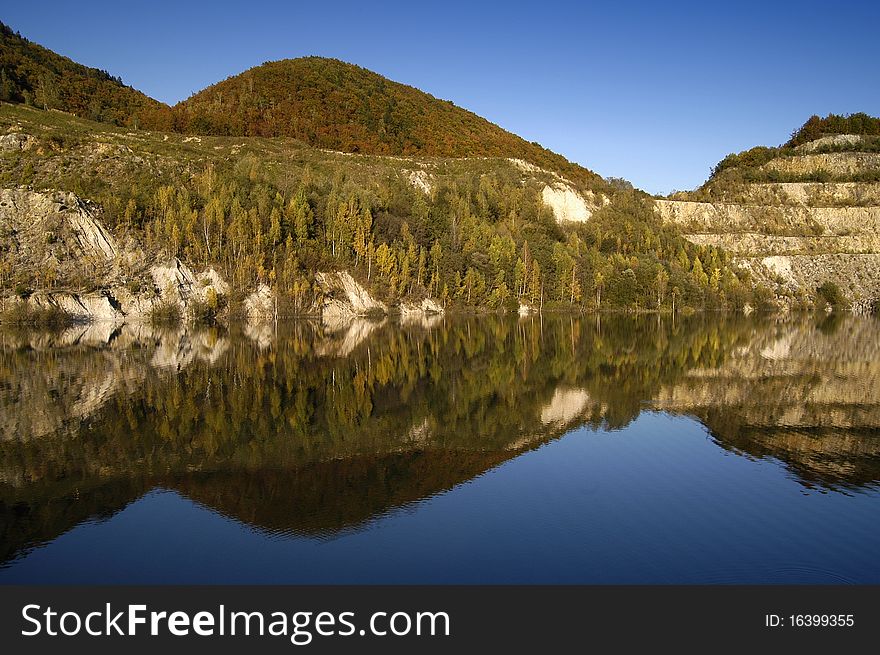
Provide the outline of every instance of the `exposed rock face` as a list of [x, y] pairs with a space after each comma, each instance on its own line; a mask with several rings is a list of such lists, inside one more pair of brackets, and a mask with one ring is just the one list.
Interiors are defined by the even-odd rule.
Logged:
[[320, 307], [321, 313], [325, 319], [334, 320], [367, 316], [371, 314], [384, 314], [388, 313], [388, 307], [383, 303], [373, 298], [366, 289], [359, 284], [348, 272], [342, 271], [328, 273], [320, 272], [316, 274], [315, 279], [323, 295], [323, 300]]
[[800, 237], [771, 235], [754, 232], [720, 234], [692, 233], [687, 236], [690, 241], [700, 245], [721, 247], [733, 254], [744, 257], [754, 257], [764, 255], [811, 255], [815, 253], [823, 253], [834, 252], [852, 254], [868, 254], [880, 252], [880, 235], [842, 236], [829, 236], [825, 237], [811, 236]]
[[842, 152], [840, 153], [806, 154], [799, 156], [773, 159], [762, 167], [763, 170], [805, 175], [823, 171], [831, 175], [854, 175], [873, 171], [880, 167], [880, 154], [859, 152]]
[[270, 287], [264, 284], [260, 284], [255, 292], [249, 295], [244, 302], [244, 309], [248, 320], [256, 323], [263, 322], [270, 320], [275, 316], [276, 305], [275, 296]]
[[431, 298], [426, 298], [418, 303], [401, 303], [399, 306], [401, 324], [408, 326], [417, 326], [427, 330], [432, 329], [440, 323], [445, 310], [437, 301]]
[[773, 256], [760, 258], [743, 258], [741, 264], [750, 270], [760, 279], [772, 276], [774, 280], [790, 290], [814, 290], [823, 284], [830, 281], [835, 282], [848, 297], [852, 311], [867, 312], [871, 310], [875, 301], [880, 297], [880, 253], [862, 254], [829, 253], [814, 255]]
[[543, 169], [525, 160], [508, 157], [508, 161], [528, 178], [549, 179], [549, 183], [545, 184], [542, 191], [542, 200], [545, 206], [552, 210], [555, 218], [558, 222], [586, 222], [591, 218], [594, 211], [610, 202], [610, 199], [602, 194], [594, 194], [591, 190], [582, 195], [568, 179], [554, 172]]
[[410, 184], [417, 189], [428, 195], [429, 195], [433, 192], [434, 184], [430, 175], [425, 170], [409, 171], [407, 178]]
[[399, 310], [402, 316], [408, 316], [413, 315], [417, 316], [438, 315], [443, 314], [445, 310], [437, 301], [431, 298], [426, 298], [417, 303], [413, 302], [404, 302], [399, 305]]
[[525, 160], [517, 158], [508, 158], [508, 161], [524, 173], [544, 173], [553, 174]]
[[838, 135], [832, 135], [809, 142], [796, 147], [795, 149], [801, 152], [808, 153], [814, 152], [819, 149], [830, 147], [853, 146], [860, 144], [863, 140], [862, 135], [843, 134]]
[[542, 197], [544, 204], [551, 208], [557, 221], [562, 222], [586, 222], [592, 215], [592, 210], [588, 207], [584, 198], [571, 187], [562, 183], [556, 183], [545, 186], [542, 192]]
[[[880, 183], [838, 182], [788, 182], [742, 183], [708, 186], [710, 197], [718, 199], [711, 202], [657, 200], [654, 207], [663, 221], [678, 225], [687, 239], [699, 245], [720, 247], [733, 254], [737, 263], [751, 272], [755, 280], [777, 289], [781, 297], [802, 294], [812, 295], [825, 282], [835, 282], [848, 298], [854, 310], [865, 310], [880, 298]], [[822, 171], [835, 176], [850, 176], [880, 170], [880, 155], [868, 152], [845, 152], [817, 153], [820, 148], [857, 146], [863, 138], [853, 135], [837, 135], [816, 140], [798, 147], [803, 154], [792, 157], [776, 157], [758, 170], [808, 176]]]
[[72, 277], [84, 267], [93, 267], [89, 275], [105, 277], [112, 274], [120, 252], [119, 245], [98, 220], [99, 208], [81, 200], [75, 194], [60, 192], [37, 192], [20, 187], [11, 189], [0, 189], [0, 230], [8, 244], [4, 256], [16, 270], [52, 271], [53, 275], [60, 279]]
[[32, 295], [27, 301], [31, 308], [40, 310], [55, 309], [60, 310], [69, 316], [80, 321], [98, 320], [103, 321], [115, 321], [120, 320], [125, 316], [114, 304], [109, 296], [102, 293], [92, 293], [80, 294], [65, 292], [56, 293], [48, 292], [41, 292]]
[[726, 202], [739, 204], [773, 206], [802, 205], [810, 207], [843, 207], [852, 206], [859, 207], [880, 205], [880, 183], [844, 182], [770, 182], [744, 185], [734, 190], [728, 190], [723, 195]]
[[156, 287], [165, 298], [173, 300], [183, 306], [189, 298], [196, 283], [195, 277], [187, 266], [178, 260], [174, 259], [164, 264], [158, 264], [151, 267], [150, 272]]
[[[20, 187], [12, 189], [0, 189], [0, 229], [8, 244], [1, 256], [14, 272], [29, 274], [37, 287], [44, 285], [62, 287], [58, 290], [40, 290], [23, 299], [10, 295], [0, 300], [4, 309], [25, 301], [31, 309], [58, 309], [78, 320], [118, 321], [147, 318], [158, 305], [175, 305], [184, 317], [196, 302], [216, 306], [219, 298], [228, 294], [228, 286], [214, 269], [208, 269], [197, 276], [178, 259], [150, 264], [147, 255], [137, 247], [123, 248], [100, 221], [100, 208], [70, 193], [50, 191], [40, 192]], [[97, 291], [84, 292], [76, 289], [85, 285], [102, 287]]]
[[0, 152], [12, 152], [25, 150], [29, 150], [38, 144], [38, 140], [34, 137], [30, 135], [22, 133], [10, 133], [8, 134], [0, 135]]

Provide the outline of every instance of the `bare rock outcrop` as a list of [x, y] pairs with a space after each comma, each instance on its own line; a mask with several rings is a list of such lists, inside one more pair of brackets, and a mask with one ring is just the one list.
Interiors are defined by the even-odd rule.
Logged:
[[255, 291], [246, 297], [243, 304], [245, 314], [250, 322], [257, 323], [268, 321], [274, 317], [276, 312], [276, 302], [275, 295], [271, 288], [265, 284], [260, 284]]
[[387, 305], [377, 300], [346, 271], [337, 271], [329, 273], [320, 272], [316, 274], [315, 280], [321, 291], [323, 298], [320, 305], [320, 311], [324, 318], [333, 320], [387, 314], [388, 310]]
[[386, 319], [376, 320], [361, 318], [338, 320], [330, 318], [321, 322], [324, 330], [323, 339], [316, 345], [316, 353], [323, 357], [346, 357], [362, 344], [367, 341], [372, 334], [386, 323]]
[[[0, 303], [4, 311], [24, 302], [31, 310], [55, 309], [81, 321], [122, 321], [148, 318], [159, 305], [174, 305], [184, 317], [199, 302], [215, 308], [230, 289], [215, 270], [209, 269], [196, 276], [179, 258], [150, 263], [149, 257], [133, 242], [123, 246], [102, 223], [100, 207], [71, 193], [56, 191], [37, 191], [24, 187], [0, 189], [0, 233], [5, 239], [4, 248], [0, 254], [5, 269], [13, 271], [17, 279], [27, 279], [37, 290], [32, 293], [0, 296]], [[83, 287], [99, 288], [94, 291], [82, 291]]]
[[796, 147], [795, 150], [804, 153], [812, 153], [818, 150], [829, 147], [854, 146], [860, 144], [863, 140], [862, 135], [846, 134], [840, 134], [836, 135], [831, 135], [808, 142]]
[[855, 175], [876, 171], [880, 166], [880, 154], [863, 152], [834, 152], [832, 153], [807, 154], [790, 157], [782, 157], [774, 159], [761, 167], [761, 170], [802, 175], [811, 174], [822, 171], [832, 175], [840, 176]]
[[572, 182], [559, 174], [539, 167], [525, 160], [516, 158], [508, 158], [508, 162], [525, 174], [526, 179], [546, 180], [542, 190], [541, 197], [543, 204], [552, 211], [557, 222], [587, 222], [596, 210], [609, 203], [610, 199], [602, 194], [597, 194], [589, 190], [583, 193], [577, 190]]
[[3, 254], [4, 261], [16, 271], [31, 271], [44, 277], [49, 276], [52, 281], [74, 279], [86, 272], [92, 277], [103, 281], [117, 272], [114, 267], [120, 255], [120, 247], [99, 220], [100, 210], [97, 206], [82, 200], [72, 193], [58, 192], [37, 192], [24, 187], [0, 189], [0, 232], [6, 242]]
[[31, 135], [23, 133], [9, 133], [0, 136], [0, 152], [7, 152], [24, 151], [29, 150], [37, 146], [39, 142], [36, 138]]
[[432, 298], [425, 298], [418, 302], [401, 302], [398, 308], [402, 317], [414, 316], [418, 317], [443, 314], [445, 311], [442, 305]]

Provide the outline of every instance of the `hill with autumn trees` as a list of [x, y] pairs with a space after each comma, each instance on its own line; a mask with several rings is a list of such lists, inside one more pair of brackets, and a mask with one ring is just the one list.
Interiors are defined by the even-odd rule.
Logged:
[[291, 137], [315, 147], [346, 152], [385, 155], [440, 157], [514, 157], [576, 177], [598, 181], [599, 177], [535, 143], [531, 143], [471, 112], [412, 87], [392, 81], [372, 71], [338, 60], [319, 57], [304, 57], [266, 63], [204, 89], [174, 107], [166, 116], [168, 123], [156, 126], [191, 134], [237, 136]]
[[816, 115], [811, 116], [798, 130], [793, 133], [791, 139], [784, 145], [788, 147], [796, 147], [823, 137], [834, 135], [848, 134], [864, 136], [880, 136], [880, 118], [873, 117], [865, 113], [861, 112], [848, 115], [842, 115], [830, 114], [823, 118]]
[[521, 306], [593, 309], [661, 310], [758, 307], [772, 304], [773, 293], [736, 266], [724, 248], [687, 241], [678, 225], [661, 220], [653, 199], [622, 180], [607, 180], [464, 109], [351, 64], [315, 57], [268, 63], [217, 84], [172, 107], [154, 101], [103, 72], [84, 67], [32, 43], [4, 27], [1, 73], [8, 102], [0, 104], [0, 184], [11, 197], [24, 192], [35, 203], [49, 204], [53, 191], [69, 192], [101, 209], [95, 215], [117, 241], [145, 254], [110, 281], [97, 278], [93, 267], [65, 260], [65, 232], [21, 236], [32, 219], [13, 207], [0, 222], [0, 292], [26, 299], [34, 290], [99, 292], [107, 285], [123, 285], [134, 295], [149, 287], [148, 263], [170, 258], [217, 271], [229, 284], [233, 301], [267, 285], [281, 306], [295, 313], [307, 306], [319, 272], [345, 270], [390, 306], [431, 296], [447, 307], [513, 309]]
[[172, 107], [150, 98], [102, 70], [86, 67], [32, 42], [0, 22], [0, 100], [62, 111], [95, 121], [136, 128], [210, 136], [291, 137], [318, 148], [365, 154], [437, 157], [517, 157], [595, 187], [602, 186], [601, 177], [551, 151], [511, 133], [473, 113], [410, 86], [394, 82], [374, 72], [335, 59], [307, 57], [265, 63], [209, 87]]
[[112, 76], [106, 71], [84, 66], [28, 40], [4, 24], [0, 22], [0, 101], [28, 104], [46, 110], [59, 110], [96, 121], [106, 122], [118, 125], [137, 126], [142, 123], [144, 116], [150, 116], [148, 122], [156, 123], [158, 119], [153, 116], [163, 104], [124, 84], [120, 78]]

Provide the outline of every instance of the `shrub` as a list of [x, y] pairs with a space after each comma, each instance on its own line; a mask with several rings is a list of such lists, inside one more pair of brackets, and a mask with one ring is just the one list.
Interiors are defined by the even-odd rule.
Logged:
[[56, 328], [65, 327], [73, 322], [73, 317], [57, 307], [41, 308], [34, 308], [24, 302], [16, 302], [13, 306], [0, 314], [0, 323], [35, 327]]
[[179, 324], [182, 319], [182, 314], [180, 308], [175, 302], [165, 301], [154, 306], [149, 317], [151, 323], [155, 325], [168, 325]]
[[846, 297], [837, 284], [831, 281], [826, 281], [816, 289], [817, 301], [826, 305], [829, 305], [833, 308], [838, 308], [844, 306], [847, 301]]

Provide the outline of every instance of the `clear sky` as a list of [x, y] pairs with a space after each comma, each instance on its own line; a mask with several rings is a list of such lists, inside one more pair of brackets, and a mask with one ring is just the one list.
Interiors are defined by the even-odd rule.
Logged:
[[605, 176], [621, 176], [651, 193], [694, 188], [725, 154], [757, 145], [777, 145], [812, 114], [865, 112], [880, 116], [880, 2], [873, 0], [831, 2], [754, 0], [686, 2], [546, 2], [524, 3], [322, 1], [179, 1], [10, 2], [0, 8], [0, 19], [32, 40], [84, 64], [105, 69], [156, 99], [173, 103], [212, 83], [269, 60], [315, 54], [350, 61], [458, 104]]

